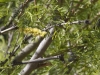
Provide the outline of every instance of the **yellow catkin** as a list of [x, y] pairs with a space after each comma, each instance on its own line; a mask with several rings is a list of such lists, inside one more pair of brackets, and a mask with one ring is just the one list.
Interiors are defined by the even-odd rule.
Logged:
[[43, 37], [48, 33], [45, 31], [41, 31], [40, 29], [36, 28], [35, 28], [28, 27], [20, 30], [23, 30], [24, 34], [32, 34], [34, 36], [38, 36], [38, 35], [42, 37]]
[[40, 36], [43, 37], [48, 33], [44, 31], [42, 32], [41, 32]]

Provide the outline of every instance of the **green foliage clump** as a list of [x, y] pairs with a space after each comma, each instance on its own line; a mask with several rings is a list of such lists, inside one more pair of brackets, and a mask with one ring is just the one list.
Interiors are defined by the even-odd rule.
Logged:
[[[53, 75], [99, 75], [100, 73], [99, 71], [100, 69], [100, 29], [99, 25], [100, 9], [99, 11], [100, 5], [100, 1], [96, 0], [88, 0], [90, 1], [84, 0], [35, 0], [31, 2], [26, 6], [20, 9], [19, 13], [14, 19], [11, 25], [15, 25], [19, 27], [19, 29], [17, 32], [13, 30], [13, 37], [10, 43], [10, 47], [9, 44], [6, 40], [4, 35], [8, 35], [9, 34], [5, 33], [1, 36], [0, 37], [0, 61], [2, 61], [0, 64], [1, 64], [0, 69], [0, 74], [5, 75], [10, 75], [10, 74], [14, 75], [19, 74], [19, 73], [24, 66], [23, 65], [23, 64], [18, 66], [12, 67], [12, 62], [15, 57], [16, 56], [22, 51], [24, 46], [28, 44], [23, 44], [22, 41], [24, 39], [22, 34], [20, 33], [25, 33], [23, 34], [28, 35], [30, 34], [36, 37], [39, 36], [43, 38], [45, 38], [46, 34], [49, 32], [50, 28], [55, 28], [54, 34], [53, 34], [52, 38], [52, 42], [43, 55], [44, 57], [55, 56], [60, 54], [64, 55], [64, 57], [65, 63], [62, 62], [58, 60], [52, 60], [49, 62], [53, 65], [50, 65], [36, 69], [33, 74], [40, 75], [46, 75], [44, 74]], [[1, 0], [0, 6], [0, 19], [1, 27], [9, 23], [10, 19], [8, 19], [8, 17], [12, 18], [12, 11], [13, 9], [15, 13], [16, 12], [18, 7], [21, 7], [18, 5], [21, 5], [22, 1], [18, 0], [14, 1], [13, 0], [9, 0], [5, 1], [6, 0]], [[25, 59], [30, 59], [31, 55], [35, 54], [34, 53], [33, 51], [31, 54], [27, 55]], [[9, 49], [7, 56], [7, 58], [4, 58], [7, 49]], [[42, 31], [42, 29], [46, 29], [46, 31]], [[26, 4], [28, 0], [25, 0]], [[47, 36], [52, 36], [48, 34]], [[12, 31], [9, 31], [10, 34]], [[6, 63], [6, 59], [8, 59], [7, 61]], [[18, 40], [22, 39], [21, 40], [21, 41]], [[18, 50], [15, 49], [19, 48], [18, 49]], [[23, 5], [25, 4], [24, 2]]]

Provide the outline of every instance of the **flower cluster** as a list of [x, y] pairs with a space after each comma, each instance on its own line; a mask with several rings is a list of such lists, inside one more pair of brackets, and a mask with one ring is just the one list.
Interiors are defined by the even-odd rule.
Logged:
[[35, 36], [39, 36], [38, 35], [42, 37], [43, 37], [48, 33], [45, 31], [41, 31], [40, 29], [36, 28], [26, 27], [28, 28], [24, 28], [23, 31], [25, 34], [31, 34]]

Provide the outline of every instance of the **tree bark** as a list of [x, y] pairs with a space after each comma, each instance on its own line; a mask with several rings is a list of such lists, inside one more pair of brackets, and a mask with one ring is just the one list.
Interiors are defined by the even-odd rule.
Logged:
[[39, 45], [43, 38], [41, 37], [39, 37], [38, 41], [37, 41], [33, 43], [31, 43], [24, 47], [20, 52], [15, 58], [13, 61], [13, 65], [15, 62], [20, 62], [21, 61], [30, 53]]
[[[52, 35], [54, 31], [54, 28], [51, 28], [50, 31], [50, 35], [43, 39], [43, 40], [39, 45], [36, 51], [30, 60], [34, 60], [35, 59], [41, 57], [48, 47], [52, 41]], [[38, 63], [29, 63], [31, 64], [27, 64], [24, 69], [20, 72], [20, 75], [30, 75], [31, 72], [38, 67]]]

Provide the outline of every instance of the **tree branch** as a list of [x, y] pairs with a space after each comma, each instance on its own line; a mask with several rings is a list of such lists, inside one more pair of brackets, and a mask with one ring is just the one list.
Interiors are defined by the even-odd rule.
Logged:
[[[35, 59], [41, 57], [48, 47], [52, 41], [52, 36], [54, 32], [54, 28], [51, 28], [50, 31], [50, 35], [43, 39], [43, 40], [38, 47], [36, 51], [30, 60], [34, 60]], [[27, 64], [24, 69], [19, 73], [22, 75], [30, 75], [31, 72], [38, 67], [38, 63], [29, 63], [31, 64]]]
[[24, 64], [35, 63], [39, 63], [49, 60], [58, 59], [62, 59], [60, 57], [62, 56], [60, 55], [56, 55], [58, 56], [54, 56], [46, 58], [40, 58], [32, 60], [19, 62], [14, 62], [13, 65], [17, 65]]
[[5, 33], [9, 31], [18, 29], [18, 27], [13, 25], [13, 26], [10, 27], [4, 30], [1, 30], [0, 33], [1, 34]]
[[13, 62], [18, 61], [16, 62], [21, 61], [30, 53], [37, 47], [42, 40], [44, 38], [40, 37], [39, 36], [38, 40], [33, 43], [31, 43], [24, 47], [14, 59]]
[[11, 27], [11, 25], [17, 16], [18, 18], [21, 17], [22, 13], [24, 13], [25, 8], [29, 6], [27, 5], [32, 1], [34, 0], [25, 0], [24, 3], [23, 3], [18, 7], [20, 8], [18, 8], [13, 12], [9, 18], [9, 20], [6, 25], [7, 26], [3, 26], [1, 30], [3, 30], [9, 27], [10, 25]]

